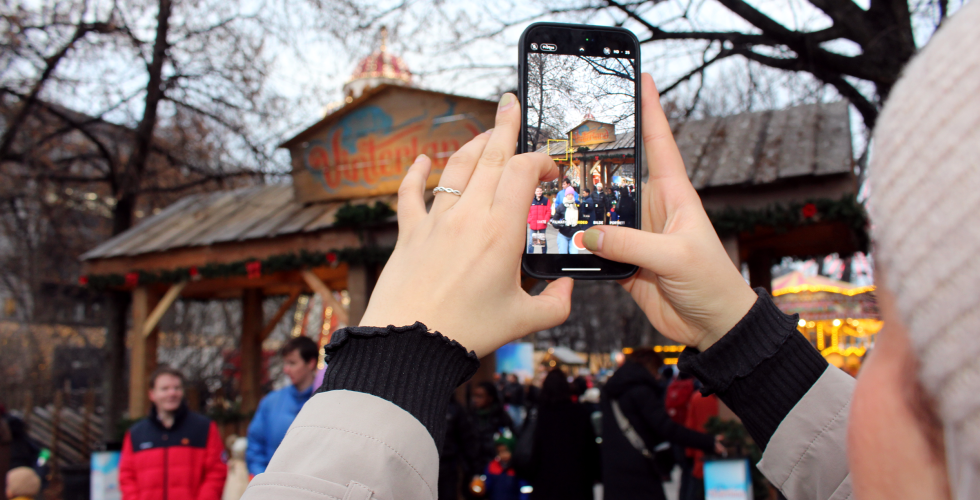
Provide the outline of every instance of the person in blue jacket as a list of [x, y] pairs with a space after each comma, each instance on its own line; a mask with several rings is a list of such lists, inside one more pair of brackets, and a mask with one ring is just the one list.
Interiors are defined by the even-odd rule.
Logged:
[[283, 371], [290, 379], [291, 385], [267, 394], [261, 401], [248, 429], [247, 440], [246, 461], [249, 474], [253, 476], [264, 472], [274, 453], [284, 438], [289, 427], [303, 406], [312, 395], [315, 389], [313, 383], [317, 368], [318, 346], [310, 337], [301, 336], [290, 339], [280, 350], [283, 361]]
[[575, 202], [579, 202], [579, 194], [572, 186], [572, 184], [568, 177], [565, 177], [562, 182], [562, 187], [555, 196], [555, 200], [552, 204], [552, 212], [554, 212], [564, 199], [564, 194], [569, 193], [573, 195]]

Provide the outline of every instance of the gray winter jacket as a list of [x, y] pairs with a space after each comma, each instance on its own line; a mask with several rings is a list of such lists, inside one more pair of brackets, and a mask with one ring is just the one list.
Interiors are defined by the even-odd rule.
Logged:
[[[254, 477], [243, 499], [250, 500], [287, 498], [352, 500], [437, 499], [438, 453], [444, 434], [444, 406], [450, 391], [473, 373], [475, 357], [467, 360], [458, 345], [427, 332], [421, 324], [401, 329], [349, 329], [326, 348], [332, 359], [321, 393], [314, 395], [298, 415], [264, 473]], [[826, 362], [795, 329], [797, 319], [779, 312], [763, 290], [758, 302], [733, 330], [704, 354], [688, 348], [681, 356], [680, 367], [697, 375], [709, 392], [714, 392], [739, 415], [757, 443], [765, 449], [758, 469], [791, 500], [834, 500], [851, 498], [851, 485], [846, 459], [847, 414], [855, 380]], [[378, 366], [380, 353], [388, 353], [383, 366]], [[417, 347], [426, 354], [419, 357], [412, 351]]]

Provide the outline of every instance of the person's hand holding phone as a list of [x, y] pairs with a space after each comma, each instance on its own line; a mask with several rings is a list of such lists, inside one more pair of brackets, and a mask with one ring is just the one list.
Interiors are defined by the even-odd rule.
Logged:
[[398, 238], [395, 248], [376, 285], [360, 325], [377, 327], [410, 325], [418, 321], [454, 340], [481, 357], [510, 341], [562, 323], [569, 315], [573, 280], [566, 278], [551, 283], [540, 295], [531, 297], [520, 286], [521, 259], [526, 243], [526, 220], [535, 189], [541, 181], [554, 180], [559, 175], [555, 164], [546, 154], [530, 153], [514, 156], [521, 118], [520, 107], [514, 94], [504, 94], [499, 103], [495, 128], [474, 138], [451, 156], [438, 185], [463, 192], [460, 196], [440, 191], [427, 213], [423, 196], [431, 164], [429, 157], [419, 156], [406, 174], [398, 193]]
[[611, 226], [595, 226], [584, 234], [584, 244], [592, 252], [607, 259], [640, 266], [639, 272], [621, 283], [643, 310], [656, 329], [670, 339], [703, 351], [731, 329], [751, 308], [757, 297], [730, 259], [719, 239], [686, 172], [684, 164], [659, 101], [659, 94], [650, 75], [642, 75], [642, 117], [643, 139], [650, 175], [642, 194], [642, 230]]

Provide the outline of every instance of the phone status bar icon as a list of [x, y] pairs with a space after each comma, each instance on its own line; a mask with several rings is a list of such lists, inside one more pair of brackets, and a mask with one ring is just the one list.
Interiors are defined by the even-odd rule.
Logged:
[[531, 43], [530, 46], [530, 50], [534, 51], [538, 50], [538, 44], [536, 43]]

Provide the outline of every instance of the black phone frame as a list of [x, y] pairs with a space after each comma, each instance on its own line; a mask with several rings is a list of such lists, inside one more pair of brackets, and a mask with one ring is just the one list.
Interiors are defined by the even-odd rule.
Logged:
[[[526, 100], [527, 90], [527, 64], [529, 37], [534, 31], [545, 30], [534, 34], [536, 43], [539, 39], [552, 40], [566, 39], [570, 36], [574, 41], [573, 46], [599, 47], [610, 46], [632, 51], [635, 68], [635, 130], [636, 138], [634, 142], [636, 215], [635, 220], [636, 228], [641, 228], [642, 206], [642, 166], [641, 93], [640, 82], [641, 70], [640, 65], [641, 57], [639, 41], [631, 31], [623, 28], [574, 24], [540, 22], [529, 25], [521, 35], [519, 45], [519, 82], [518, 97], [521, 104], [522, 116], [518, 145], [518, 153], [527, 153], [528, 136]], [[522, 253], [522, 269], [528, 275], [535, 278], [549, 280], [564, 277], [587, 280], [619, 280], [628, 278], [638, 271], [638, 266], [612, 261], [592, 254], [580, 255], [558, 254], [532, 254]], [[563, 271], [562, 268], [600, 268], [602, 271]], [[604, 38], [614, 34], [612, 39]], [[586, 41], [590, 36], [594, 40]], [[632, 45], [625, 48], [627, 42]]]

